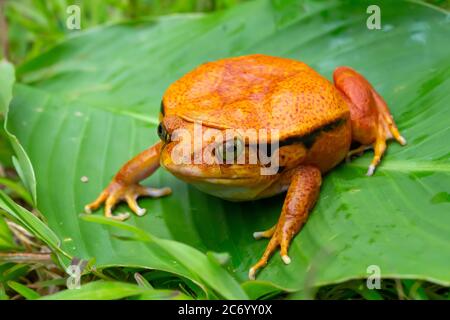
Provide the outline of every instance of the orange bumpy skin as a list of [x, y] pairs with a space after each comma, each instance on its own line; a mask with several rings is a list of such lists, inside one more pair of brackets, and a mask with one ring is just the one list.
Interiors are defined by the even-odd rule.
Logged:
[[250, 129], [280, 129], [280, 140], [288, 137], [304, 135], [320, 127], [325, 123], [341, 118], [349, 112], [348, 107], [343, 100], [340, 94], [330, 82], [304, 63], [295, 60], [263, 55], [252, 55], [240, 57], [224, 59], [203, 64], [173, 83], [167, 90], [163, 98], [163, 103], [165, 116], [175, 115], [189, 122], [200, 121], [208, 127]]
[[[323, 174], [330, 170], [343, 160], [372, 147], [375, 153], [367, 174], [372, 175], [386, 148], [386, 140], [393, 137], [402, 145], [407, 142], [400, 134], [384, 100], [364, 77], [349, 67], [338, 67], [334, 73], [334, 85], [304, 63], [294, 60], [263, 55], [250, 55], [220, 60], [203, 64], [173, 83], [167, 90], [162, 99], [159, 132], [162, 141], [144, 151], [128, 162], [121, 168], [112, 181], [94, 202], [86, 206], [86, 211], [90, 212], [105, 203], [105, 216], [123, 220], [128, 215], [112, 215], [112, 209], [117, 202], [125, 200], [136, 214], [141, 215], [146, 211], [138, 206], [136, 200], [139, 196], [163, 196], [171, 193], [169, 188], [156, 189], [144, 187], [138, 183], [149, 176], [161, 165], [176, 176], [210, 194], [233, 201], [252, 200], [270, 196], [288, 190], [278, 223], [268, 230], [254, 233], [255, 238], [271, 238], [262, 258], [249, 270], [249, 278], [254, 279], [258, 270], [266, 265], [271, 254], [280, 246], [282, 260], [287, 264], [291, 261], [288, 255], [289, 244], [304, 224], [318, 197]], [[242, 147], [245, 157], [253, 144], [259, 146], [263, 143], [279, 141], [279, 148], [272, 153], [279, 159], [279, 169], [273, 175], [261, 175], [261, 169], [268, 165], [259, 160], [255, 163], [177, 163], [172, 156], [179, 146], [191, 146], [193, 152], [188, 156], [194, 159], [195, 143], [175, 139], [177, 129], [181, 129], [193, 134], [197, 125], [214, 133], [220, 133], [226, 130], [277, 130], [276, 140], [272, 137], [246, 136]], [[203, 137], [202, 151], [206, 155], [209, 147], [216, 141]], [[356, 150], [349, 150], [352, 140], [362, 144]]]

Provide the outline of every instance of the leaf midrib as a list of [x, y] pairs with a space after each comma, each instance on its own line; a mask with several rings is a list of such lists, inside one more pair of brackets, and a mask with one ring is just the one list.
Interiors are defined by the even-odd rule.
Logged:
[[[439, 161], [422, 161], [400, 160], [389, 160], [383, 161], [379, 168], [380, 171], [387, 170], [385, 171], [406, 172], [439, 172], [450, 173], [450, 163], [443, 162]], [[346, 165], [350, 167], [362, 168], [367, 169], [368, 165], [364, 163], [355, 162]]]

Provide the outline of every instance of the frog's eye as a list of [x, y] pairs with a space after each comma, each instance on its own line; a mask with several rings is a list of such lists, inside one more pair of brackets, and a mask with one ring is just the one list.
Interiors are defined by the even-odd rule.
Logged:
[[169, 142], [170, 140], [170, 136], [168, 132], [166, 130], [164, 126], [161, 121], [161, 124], [160, 122], [157, 129], [157, 133], [160, 138], [163, 142]]
[[218, 146], [216, 155], [219, 160], [225, 162], [229, 163], [232, 160], [236, 161], [239, 157], [244, 149], [244, 144], [243, 142], [240, 138], [236, 137], [232, 140], [229, 140], [224, 142], [222, 145]]

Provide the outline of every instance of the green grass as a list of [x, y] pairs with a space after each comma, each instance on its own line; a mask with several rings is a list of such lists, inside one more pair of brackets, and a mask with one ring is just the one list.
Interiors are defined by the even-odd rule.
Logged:
[[[66, 289], [67, 274], [48, 246], [39, 240], [41, 234], [48, 231], [31, 218], [25, 222], [19, 218], [14, 219], [0, 210], [0, 299], [35, 299], [48, 297], [54, 299], [182, 299], [189, 298], [196, 299], [217, 298], [213, 295], [207, 296], [199, 286], [187, 278], [167, 272], [138, 268], [112, 267], [99, 270], [92, 269], [92, 261], [88, 263], [81, 278], [82, 290], [74, 292]], [[64, 26], [66, 6], [74, 1], [58, 0], [25, 0], [21, 1], [5, 1], [4, 6], [9, 30], [7, 35], [9, 47], [8, 53], [2, 50], [2, 55], [19, 66], [76, 32], [67, 30]], [[450, 289], [430, 282], [411, 279], [383, 279], [379, 290], [368, 290], [365, 284], [366, 280], [362, 279], [312, 289], [307, 292], [302, 291], [291, 293], [275, 291], [264, 298], [293, 299], [364, 299], [369, 300], [390, 299], [417, 299], [421, 300], [450, 299]], [[103, 24], [146, 17], [180, 13], [207, 12], [229, 8], [242, 1], [235, 0], [171, 1], [131, 0], [110, 0], [106, 1], [83, 1], [82, 29], [87, 29]], [[21, 184], [20, 180], [10, 161], [13, 151], [3, 130], [0, 136], [0, 185], [5, 194], [37, 217], [41, 217], [32, 204], [32, 197]], [[449, 9], [449, 2], [435, 0], [429, 3]], [[22, 225], [35, 226], [25, 231]], [[210, 259], [220, 260], [217, 256]]]

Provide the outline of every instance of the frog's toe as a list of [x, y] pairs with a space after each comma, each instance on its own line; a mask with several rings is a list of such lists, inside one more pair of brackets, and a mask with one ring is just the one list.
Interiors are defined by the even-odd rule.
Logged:
[[376, 165], [372, 164], [371, 164], [368, 169], [367, 173], [365, 174], [368, 176], [372, 176], [374, 174], [376, 167]]
[[143, 195], [149, 196], [152, 197], [162, 197], [168, 195], [170, 195], [172, 191], [171, 192], [171, 188], [167, 187], [161, 188], [153, 188], [147, 187], [149, 188], [144, 188], [145, 190]]
[[142, 208], [138, 205], [137, 200], [140, 196], [161, 197], [171, 193], [171, 188], [165, 188], [158, 189], [154, 188], [147, 188], [138, 184], [128, 185], [124, 185], [116, 182], [112, 182], [100, 195], [95, 201], [85, 206], [86, 213], [90, 213], [96, 210], [104, 203], [105, 204], [104, 213], [105, 217], [123, 221], [130, 217], [129, 213], [125, 213], [113, 214], [114, 207], [120, 202], [124, 200], [126, 201], [129, 207], [136, 215], [141, 216], [146, 213], [146, 209]]
[[402, 136], [395, 137], [395, 139], [403, 146], [407, 144], [407, 143], [406, 139]]
[[282, 255], [281, 257], [284, 263], [287, 265], [291, 263], [291, 260], [289, 256], [287, 255]]
[[253, 267], [251, 268], [250, 269], [248, 275], [249, 280], [255, 280], [256, 278], [256, 273], [257, 269]]
[[275, 250], [280, 246], [280, 253], [282, 261], [286, 264], [290, 264], [291, 260], [288, 254], [289, 246], [292, 240], [306, 220], [310, 211], [315, 204], [319, 191], [321, 183], [321, 173], [318, 168], [310, 166], [300, 166], [293, 174], [280, 217], [278, 221], [277, 225], [265, 231], [254, 234], [255, 238], [266, 237], [266, 236], [271, 238], [261, 258], [249, 271], [249, 278], [254, 279], [258, 269], [262, 268], [267, 264], [268, 260]]
[[273, 227], [267, 230], [263, 231], [258, 231], [253, 233], [253, 237], [257, 240], [264, 238], [271, 238], [274, 233], [276, 229], [276, 225], [273, 226]]
[[146, 209], [139, 207], [138, 203], [137, 202], [138, 195], [136, 194], [128, 194], [125, 196], [126, 200], [126, 201], [129, 207], [135, 214], [139, 216], [143, 216], [146, 212]]
[[104, 190], [99, 196], [96, 200], [89, 204], [84, 207], [84, 209], [87, 214], [91, 214], [91, 213], [99, 208], [106, 200], [108, 196], [108, 194], [107, 190]]
[[374, 148], [373, 147], [372, 145], [362, 145], [354, 149], [350, 150], [347, 154], [346, 157], [346, 162], [350, 162], [354, 156], [360, 156], [366, 151]]
[[171, 189], [166, 187], [167, 188], [159, 188], [161, 189], [153, 188], [147, 188], [140, 185], [136, 185], [128, 188], [125, 194], [125, 199], [127, 203], [130, 208], [136, 215], [141, 216], [146, 213], [146, 209], [139, 207], [137, 200], [140, 196], [159, 197], [165, 196], [171, 194]]
[[[291, 240], [293, 235], [289, 232], [287, 233], [282, 231], [284, 224], [282, 223], [276, 225], [268, 230], [261, 232], [255, 232], [254, 237], [258, 239], [261, 238], [270, 238], [269, 244], [267, 246], [260, 260], [254, 265], [250, 268], [249, 273], [249, 279], [254, 280], [258, 270], [266, 266], [269, 258], [276, 249], [280, 247], [281, 251], [280, 252], [282, 261], [286, 264], [290, 264], [291, 260], [287, 253], [289, 246]], [[277, 227], [279, 228], [277, 232]]]
[[[272, 233], [271, 238], [262, 256], [258, 262], [250, 268], [249, 272], [249, 276], [248, 274], [250, 280], [254, 280], [257, 272], [260, 269], [266, 266], [269, 258], [272, 254], [277, 248], [280, 244], [280, 234], [276, 231], [276, 227], [275, 227], [273, 232]], [[271, 229], [270, 229], [264, 232], [271, 232], [272, 227]]]
[[121, 191], [120, 189], [116, 191], [109, 194], [105, 202], [105, 206], [104, 213], [105, 217], [110, 218], [116, 220], [123, 221], [129, 218], [129, 213], [123, 213], [113, 214], [113, 210], [117, 203], [119, 203], [122, 198]]
[[122, 213], [119, 213], [115, 214], [109, 213], [111, 214], [105, 214], [106, 217], [110, 219], [121, 221], [123, 221], [127, 220], [130, 216], [130, 214], [126, 212]]

